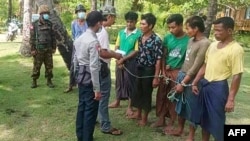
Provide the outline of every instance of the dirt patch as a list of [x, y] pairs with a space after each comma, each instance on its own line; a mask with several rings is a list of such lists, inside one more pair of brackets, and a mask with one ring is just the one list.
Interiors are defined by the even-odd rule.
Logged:
[[[7, 33], [7, 32], [2, 32], [0, 35], [0, 42], [8, 42], [6, 41]], [[15, 40], [11, 42], [21, 42], [22, 40], [22, 35], [18, 34]], [[7, 41], [10, 42], [12, 41]]]

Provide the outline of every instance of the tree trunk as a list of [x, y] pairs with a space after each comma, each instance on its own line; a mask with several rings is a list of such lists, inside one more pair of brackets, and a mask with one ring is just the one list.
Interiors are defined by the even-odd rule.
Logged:
[[112, 0], [104, 0], [105, 2], [104, 6], [105, 5], [112, 5]]
[[209, 38], [211, 30], [212, 24], [216, 17], [217, 11], [217, 0], [209, 0], [209, 4], [208, 9], [207, 19], [205, 23], [206, 27], [205, 32], [204, 31], [205, 36]]
[[8, 20], [12, 21], [11, 20], [12, 16], [12, 0], [8, 0]]
[[18, 2], [19, 6], [19, 15], [18, 13], [19, 17], [19, 20], [23, 19], [23, 10], [24, 4], [24, 0], [19, 0], [19, 4]]
[[137, 11], [138, 9], [138, 4], [139, 0], [133, 0], [133, 1], [131, 9], [133, 11]]
[[97, 0], [91, 0], [91, 9], [92, 11], [97, 10]]
[[[56, 12], [57, 11], [53, 10], [54, 6], [53, 0], [36, 0], [36, 6], [38, 6], [38, 7], [43, 4], [47, 4], [49, 6], [50, 10], [50, 20], [53, 24], [53, 27], [56, 32], [56, 41], [59, 53], [60, 53], [69, 71], [69, 69], [70, 69], [72, 52], [73, 44], [73, 42], [71, 38], [68, 34], [66, 29], [63, 24], [60, 18]], [[23, 51], [24, 50], [28, 50], [29, 55], [30, 57], [30, 45], [25, 44], [23, 47]], [[22, 51], [21, 52], [22, 55], [26, 56], [28, 55], [23, 54]], [[28, 41], [31, 38], [27, 38]], [[35, 7], [34, 5], [33, 7]]]
[[24, 3], [23, 8], [23, 28], [22, 35], [23, 33], [22, 39], [22, 43], [20, 48], [19, 51], [21, 54], [22, 55], [26, 57], [30, 57], [31, 56], [30, 51], [31, 48], [29, 43], [30, 35], [31, 16], [32, 12], [32, 1], [34, 0], [24, 0], [23, 5]]

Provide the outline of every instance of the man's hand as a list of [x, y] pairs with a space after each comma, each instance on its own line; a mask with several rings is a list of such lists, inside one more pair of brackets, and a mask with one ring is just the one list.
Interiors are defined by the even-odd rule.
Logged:
[[177, 87], [176, 85], [175, 89], [177, 93], [182, 93], [184, 90], [184, 86], [180, 85], [182, 84], [177, 84]]
[[155, 77], [153, 80], [153, 82], [152, 87], [155, 88], [159, 85], [159, 78]]
[[36, 52], [38, 51], [34, 50], [32, 52], [31, 50], [31, 55], [34, 56], [38, 53]]
[[192, 92], [196, 95], [198, 95], [199, 92], [198, 87], [199, 86], [193, 85], [192, 88]]
[[225, 106], [225, 111], [228, 112], [233, 112], [234, 110], [234, 100], [227, 100], [227, 102]]
[[118, 53], [115, 53], [115, 54], [114, 58], [118, 60], [120, 60], [122, 57], [122, 55]]
[[124, 63], [124, 59], [122, 58], [120, 58], [120, 59], [116, 61], [116, 62], [118, 66], [123, 64]]
[[101, 98], [101, 93], [99, 92], [95, 92], [95, 95], [94, 100], [95, 100], [99, 101]]

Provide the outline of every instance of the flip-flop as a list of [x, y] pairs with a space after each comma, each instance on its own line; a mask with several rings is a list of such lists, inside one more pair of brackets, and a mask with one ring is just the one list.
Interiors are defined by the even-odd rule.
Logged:
[[106, 132], [102, 131], [102, 133], [107, 134], [118, 136], [123, 134], [124, 133], [120, 130], [115, 128], [111, 128], [110, 131]]

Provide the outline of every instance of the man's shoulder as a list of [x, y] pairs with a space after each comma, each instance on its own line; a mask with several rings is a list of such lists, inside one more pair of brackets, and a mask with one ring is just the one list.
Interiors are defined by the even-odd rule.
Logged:
[[71, 25], [75, 25], [77, 22], [77, 20], [75, 18], [71, 23]]
[[166, 33], [164, 37], [166, 38], [173, 37], [175, 36], [171, 33], [167, 33], [167, 35]]
[[[201, 44], [211, 44], [211, 41], [207, 38], [206, 37], [201, 40], [200, 41]], [[193, 38], [190, 38], [191, 41]]]
[[218, 41], [214, 41], [212, 42], [211, 42], [210, 46], [218, 46], [216, 45], [220, 42]]
[[126, 29], [127, 28], [122, 28], [124, 29], [120, 29], [118, 33], [119, 37], [122, 33], [125, 33]]
[[232, 52], [235, 53], [244, 52], [244, 50], [242, 46], [241, 46], [239, 42], [235, 41], [234, 41], [231, 46], [232, 46]]
[[165, 36], [163, 38], [163, 40], [167, 41], [168, 40], [175, 39], [175, 36], [173, 34], [169, 33], [165, 34]]
[[162, 40], [159, 34], [157, 33], [152, 34], [154, 35], [155, 40], [159, 41], [163, 41]]

